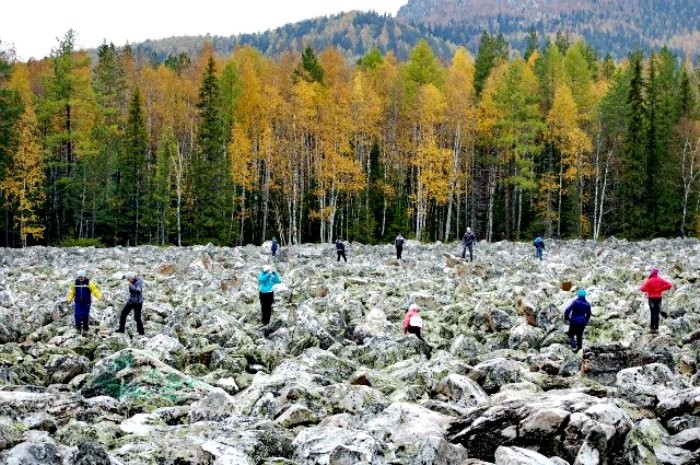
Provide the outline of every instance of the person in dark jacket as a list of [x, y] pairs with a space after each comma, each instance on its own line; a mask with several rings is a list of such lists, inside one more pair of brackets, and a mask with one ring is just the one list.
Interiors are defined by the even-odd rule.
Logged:
[[473, 244], [475, 243], [476, 239], [470, 227], [468, 227], [463, 237], [462, 242], [463, 247], [462, 258], [466, 258], [466, 254], [467, 248], [469, 251], [470, 262], [473, 261]]
[[81, 270], [77, 272], [76, 278], [69, 291], [67, 298], [69, 304], [74, 300], [74, 318], [76, 328], [80, 335], [87, 336], [88, 330], [90, 311], [92, 300], [92, 296], [100, 300], [101, 294], [94, 282], [87, 278], [86, 272]]
[[565, 320], [569, 325], [568, 337], [571, 348], [576, 352], [582, 349], [583, 332], [591, 317], [591, 305], [586, 299], [586, 292], [583, 288], [578, 291], [578, 297], [566, 308], [564, 316]]
[[279, 245], [275, 237], [273, 237], [271, 245], [271, 256], [274, 257], [276, 256], [279, 246]]
[[347, 258], [345, 254], [345, 246], [341, 239], [337, 239], [335, 243], [336, 250], [337, 254], [337, 261], [339, 262], [341, 258], [342, 257], [347, 263]]
[[138, 334], [143, 336], [145, 333], [142, 318], [143, 294], [143, 282], [135, 273], [129, 272], [124, 275], [124, 279], [128, 280], [128, 289], [129, 293], [127, 301], [121, 312], [120, 316], [119, 327], [116, 333], [125, 333], [125, 328], [126, 320], [130, 312], [133, 310]]
[[395, 244], [396, 250], [397, 259], [401, 259], [402, 257], [402, 253], [405, 240], [401, 233], [399, 233], [395, 240]]
[[662, 297], [662, 293], [672, 288], [672, 284], [669, 282], [658, 276], [659, 270], [655, 267], [650, 270], [650, 275], [640, 288], [641, 291], [647, 294], [651, 320], [651, 330], [652, 334], [658, 333], [659, 319], [659, 315], [666, 317], [666, 313], [661, 310]]
[[261, 315], [262, 327], [264, 327], [270, 323], [272, 308], [274, 298], [273, 285], [281, 282], [278, 274], [274, 271], [272, 269], [270, 265], [265, 264], [262, 268], [262, 272], [258, 275], [259, 291], [259, 297], [261, 305]]
[[542, 260], [543, 256], [543, 252], [545, 249], [545, 244], [543, 238], [539, 235], [538, 235], [533, 242], [533, 244], [536, 250], [536, 257], [540, 259], [540, 261]]

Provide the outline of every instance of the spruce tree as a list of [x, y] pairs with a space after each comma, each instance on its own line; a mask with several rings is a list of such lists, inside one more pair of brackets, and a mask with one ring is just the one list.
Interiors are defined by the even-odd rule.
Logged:
[[508, 56], [508, 45], [502, 35], [495, 37], [484, 31], [481, 37], [480, 43], [475, 62], [475, 70], [474, 87], [478, 96], [481, 92], [485, 85], [492, 68], [496, 65], [498, 60], [505, 60]]
[[629, 84], [629, 91], [626, 102], [627, 110], [627, 119], [623, 149], [623, 163], [621, 167], [619, 191], [621, 227], [624, 233], [629, 237], [638, 238], [642, 237], [648, 233], [647, 229], [648, 225], [647, 218], [648, 209], [645, 203], [645, 198], [647, 175], [647, 151], [646, 147], [647, 135], [647, 119], [646, 107], [644, 99], [644, 82], [642, 68], [643, 54], [640, 50], [630, 55]]
[[0, 48], [0, 179], [2, 179], [6, 168], [10, 160], [10, 154], [13, 147], [16, 134], [13, 128], [24, 111], [24, 105], [17, 91], [5, 88], [6, 81], [8, 81], [12, 71], [12, 67], [9, 61], [9, 54]]
[[228, 160], [225, 149], [226, 134], [221, 113], [221, 92], [216, 72], [216, 65], [213, 57], [209, 57], [200, 89], [196, 106], [198, 111], [198, 121], [196, 137], [196, 157], [193, 168], [194, 214], [191, 235], [197, 243], [208, 242], [224, 243], [225, 239], [230, 183]]
[[316, 82], [320, 84], [324, 84], [324, 71], [318, 60], [314, 49], [308, 44], [303, 51], [300, 64], [295, 71], [294, 76], [297, 79], [303, 79], [309, 82]]
[[538, 41], [537, 32], [535, 28], [531, 27], [529, 31], [528, 35], [526, 39], [526, 48], [524, 56], [524, 59], [527, 61], [530, 57], [538, 48]]
[[120, 178], [119, 191], [123, 213], [122, 217], [125, 222], [123, 232], [130, 245], [137, 245], [145, 241], [142, 233], [145, 218], [150, 214], [147, 201], [150, 184], [150, 175], [148, 167], [149, 147], [145, 120], [142, 108], [141, 95], [137, 87], [132, 97], [129, 107], [129, 111], [124, 140], [125, 149], [119, 168], [121, 174]]

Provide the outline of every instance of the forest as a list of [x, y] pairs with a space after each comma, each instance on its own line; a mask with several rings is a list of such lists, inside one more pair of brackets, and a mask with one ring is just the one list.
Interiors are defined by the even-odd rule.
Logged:
[[408, 0], [407, 4], [401, 7], [396, 18], [400, 22], [416, 25], [429, 31], [433, 35], [475, 51], [482, 31], [503, 35], [513, 49], [523, 51], [528, 30], [533, 28], [541, 35], [553, 35], [560, 31], [582, 38], [594, 49], [617, 59], [624, 59], [630, 50], [640, 48], [648, 52], [665, 45], [674, 52], [695, 57], [700, 53], [700, 4], [697, 0], [519, 0]]
[[483, 32], [475, 56], [459, 47], [449, 60], [441, 60], [426, 41], [418, 41], [404, 61], [377, 48], [352, 63], [336, 48], [317, 50], [310, 46], [271, 58], [249, 45], [239, 46], [226, 56], [217, 55], [212, 44], [206, 44], [197, 55], [173, 54], [158, 62], [130, 48], [104, 43], [94, 57], [75, 47], [75, 31], [69, 30], [46, 59], [21, 62], [0, 45], [0, 245], [11, 247], [35, 245], [116, 245], [259, 244], [276, 236], [282, 245], [341, 239], [366, 243], [388, 242], [398, 233], [429, 242], [458, 240], [469, 225], [480, 240], [531, 240], [536, 233], [546, 237], [602, 239], [611, 235], [633, 239], [700, 235], [700, 129], [698, 69], [665, 47], [649, 55], [633, 49], [623, 61], [599, 56], [589, 44], [560, 35], [556, 40], [541, 40], [533, 30], [523, 56], [511, 56], [505, 38]]

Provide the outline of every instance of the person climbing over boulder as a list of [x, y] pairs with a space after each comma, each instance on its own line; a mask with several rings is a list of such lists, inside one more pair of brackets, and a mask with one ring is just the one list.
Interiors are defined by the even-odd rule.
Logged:
[[419, 340], [424, 341], [424, 340], [421, 334], [422, 322], [422, 318], [419, 312], [419, 308], [417, 304], [413, 303], [409, 307], [404, 319], [403, 325], [404, 333], [408, 333], [415, 334]]
[[266, 264], [262, 266], [262, 272], [258, 275], [259, 289], [259, 295], [261, 306], [261, 317], [262, 327], [267, 326], [270, 322], [273, 302], [274, 298], [273, 285], [281, 282], [280, 278], [277, 272], [273, 271], [270, 265]]
[[545, 249], [545, 244], [543, 238], [539, 235], [538, 235], [533, 242], [533, 244], [535, 248], [536, 254], [536, 256], [541, 262], [543, 257], [543, 253]]
[[77, 271], [76, 278], [69, 291], [67, 298], [68, 305], [74, 300], [74, 319], [77, 332], [82, 336], [87, 336], [89, 328], [89, 321], [92, 298], [93, 297], [99, 300], [101, 297], [101, 293], [93, 281], [88, 278], [85, 270]]
[[423, 321], [420, 312], [419, 306], [413, 302], [409, 307], [404, 319], [403, 326], [404, 334], [408, 333], [415, 334], [425, 348], [426, 357], [430, 360], [432, 349], [431, 347], [422, 336], [421, 331], [423, 325]]
[[667, 314], [661, 310], [662, 298], [662, 293], [672, 288], [672, 283], [658, 276], [659, 270], [654, 266], [650, 271], [650, 275], [640, 288], [641, 291], [647, 294], [648, 301], [650, 312], [650, 318], [651, 334], [658, 334], [659, 320], [659, 314], [667, 318]]
[[583, 289], [579, 289], [576, 299], [569, 305], [565, 311], [564, 318], [569, 325], [568, 335], [569, 339], [569, 343], [573, 351], [577, 352], [582, 349], [583, 334], [586, 326], [591, 318], [591, 305], [586, 299], [586, 291]]

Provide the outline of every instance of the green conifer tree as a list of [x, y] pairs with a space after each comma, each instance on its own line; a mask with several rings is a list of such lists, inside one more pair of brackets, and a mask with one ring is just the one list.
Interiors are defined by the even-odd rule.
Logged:
[[626, 102], [627, 110], [627, 115], [620, 180], [618, 195], [620, 200], [619, 209], [622, 230], [628, 237], [639, 238], [648, 233], [647, 210], [645, 205], [647, 153], [646, 145], [647, 137], [647, 112], [644, 97], [645, 84], [643, 77], [643, 54], [640, 50], [630, 55], [629, 84], [629, 91]]
[[221, 114], [221, 92], [216, 72], [216, 65], [213, 57], [210, 57], [207, 63], [196, 106], [198, 110], [198, 121], [196, 139], [196, 157], [193, 168], [194, 214], [191, 235], [196, 243], [209, 242], [224, 243], [228, 240], [225, 234], [229, 208], [230, 179], [226, 149], [226, 132]]

